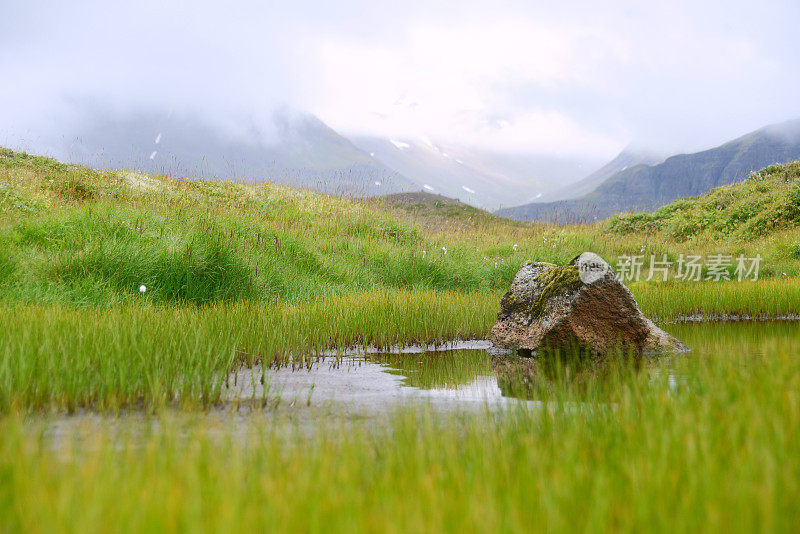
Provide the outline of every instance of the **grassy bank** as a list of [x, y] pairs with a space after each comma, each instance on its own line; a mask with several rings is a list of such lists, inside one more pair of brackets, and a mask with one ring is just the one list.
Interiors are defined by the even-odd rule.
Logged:
[[[621, 255], [641, 255], [645, 274], [652, 255], [675, 262], [682, 255], [761, 255], [761, 279], [780, 279], [800, 276], [800, 208], [794, 207], [798, 165], [775, 167], [742, 184], [722, 188], [697, 201], [678, 201], [653, 215], [626, 215], [592, 226], [556, 227], [507, 221], [467, 207], [435, 206], [418, 215], [416, 211], [373, 202], [354, 202], [268, 184], [253, 186], [227, 182], [189, 181], [65, 165], [53, 160], [2, 150], [0, 159], [0, 297], [4, 302], [69, 303], [85, 306], [112, 306], [124, 303], [197, 304], [239, 300], [295, 302], [365, 291], [422, 288], [440, 291], [505, 291], [522, 262], [531, 259], [563, 264], [587, 249], [605, 256], [614, 267]], [[753, 189], [763, 188], [763, 202], [756, 204]], [[738, 220], [744, 230], [730, 230]], [[730, 207], [719, 198], [732, 198]]]
[[[438, 344], [454, 339], [484, 339], [496, 318], [498, 296], [492, 292], [435, 292], [427, 290], [369, 292], [294, 304], [239, 301], [197, 306], [131, 304], [107, 308], [83, 308], [74, 306], [13, 304], [0, 306], [0, 411], [91, 408], [110, 411], [131, 407], [153, 408], [176, 402], [188, 408], [218, 404], [226, 375], [237, 365], [286, 361], [290, 355], [311, 355], [326, 349], [365, 345], [381, 347], [414, 343]], [[775, 280], [743, 283], [633, 284], [632, 289], [644, 312], [665, 322], [676, 321], [687, 315], [735, 313], [766, 317], [796, 312], [800, 296], [799, 281]]]
[[765, 340], [748, 327], [705, 338], [706, 346], [697, 356], [673, 362], [669, 371], [658, 366], [646, 370], [620, 369], [605, 386], [587, 390], [584, 404], [569, 403], [569, 382], [556, 384], [547, 408], [503, 412], [441, 417], [428, 412], [398, 412], [389, 427], [329, 421], [310, 434], [289, 422], [255, 418], [245, 429], [234, 425], [229, 432], [165, 415], [147, 430], [115, 426], [111, 431], [90, 426], [77, 441], [42, 433], [38, 423], [13, 417], [0, 420], [0, 516], [7, 530], [41, 531], [117, 529], [135, 531], [241, 531], [245, 529], [330, 532], [415, 531], [656, 531], [791, 532], [800, 520], [800, 457], [795, 446], [800, 438], [800, 340], [790, 324], [783, 334]]
[[755, 282], [697, 282], [648, 283], [642, 282], [630, 284], [630, 288], [644, 313], [661, 322], [670, 322], [679, 321], [690, 316], [702, 316], [707, 319], [722, 318], [732, 315], [764, 319], [797, 314], [800, 307], [800, 279], [765, 279]]
[[295, 305], [259, 303], [241, 301], [205, 306], [147, 306], [135, 305], [98, 309], [79, 309], [57, 305], [16, 305], [0, 307], [0, 411], [42, 409], [73, 410], [84, 406], [107, 411], [128, 407], [156, 407], [177, 402], [187, 407], [217, 404], [226, 376], [236, 365], [285, 361], [292, 354], [302, 357], [326, 349], [365, 345], [382, 347], [411, 343], [442, 343], [448, 340], [483, 337], [496, 312], [494, 295], [480, 294], [436, 293], [420, 290], [365, 293]]

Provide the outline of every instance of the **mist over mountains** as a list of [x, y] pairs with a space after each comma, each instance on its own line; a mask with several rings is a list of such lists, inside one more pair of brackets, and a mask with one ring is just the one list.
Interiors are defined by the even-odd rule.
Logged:
[[311, 114], [285, 108], [276, 109], [267, 120], [233, 119], [227, 125], [192, 114], [147, 109], [119, 111], [82, 100], [76, 105], [73, 120], [57, 127], [60, 134], [35, 138], [22, 147], [29, 151], [98, 168], [115, 168], [197, 179], [230, 179], [251, 182], [267, 181], [316, 190], [327, 194], [360, 197], [420, 191], [441, 195], [517, 220], [565, 223], [600, 220], [622, 211], [649, 211], [683, 196], [697, 196], [715, 187], [744, 179], [751, 172], [773, 163], [781, 163], [800, 158], [800, 119], [768, 126], [706, 151], [668, 157], [659, 151], [630, 145], [606, 164], [591, 157], [564, 157], [535, 154], [503, 153], [418, 138], [363, 136], [345, 137]]
[[[638, 164], [621, 169], [596, 185], [595, 189], [576, 198], [544, 203], [532, 203], [496, 211], [498, 215], [518, 220], [566, 223], [600, 220], [619, 212], [632, 211], [649, 211], [682, 197], [700, 195], [715, 187], [744, 180], [749, 173], [775, 163], [783, 163], [800, 159], [800, 119], [767, 126], [714, 148], [696, 153], [675, 155], [657, 164]], [[598, 177], [590, 177], [592, 182]]]
[[601, 162], [594, 158], [568, 158], [530, 154], [506, 154], [434, 142], [426, 138], [419, 139], [367, 137], [344, 137], [313, 115], [284, 108], [276, 110], [267, 121], [242, 120], [232, 126], [206, 120], [199, 116], [154, 109], [121, 112], [85, 101], [76, 103], [73, 121], [59, 126], [60, 134], [36, 138], [21, 148], [62, 160], [98, 168], [115, 168], [198, 179], [231, 179], [251, 182], [268, 181], [316, 190], [327, 194], [351, 196], [374, 196], [405, 192], [422, 191], [445, 195], [484, 209], [491, 210], [540, 197], [544, 192], [579, 179]]
[[483, 209], [493, 209], [516, 204], [523, 200], [532, 200], [565, 183], [571, 183], [581, 178], [591, 169], [600, 163], [596, 158], [574, 158], [528, 154], [506, 154], [433, 142], [426, 138], [419, 139], [363, 137], [354, 137], [353, 142], [383, 163], [419, 184], [424, 191], [443, 195]]
[[628, 146], [612, 160], [582, 179], [566, 186], [545, 193], [534, 201], [539, 203], [562, 200], [579, 197], [594, 190], [602, 183], [616, 174], [629, 168], [639, 165], [651, 165], [662, 162], [667, 155], [652, 149], [632, 146]]
[[312, 115], [288, 110], [277, 110], [266, 125], [252, 122], [230, 131], [200, 117], [153, 110], [119, 113], [95, 106], [80, 106], [78, 119], [64, 129], [67, 133], [35, 143], [32, 148], [62, 160], [102, 168], [117, 168], [196, 179], [229, 179], [252, 182], [269, 181], [318, 190], [325, 193], [364, 196], [414, 190], [415, 184], [374, 159]]

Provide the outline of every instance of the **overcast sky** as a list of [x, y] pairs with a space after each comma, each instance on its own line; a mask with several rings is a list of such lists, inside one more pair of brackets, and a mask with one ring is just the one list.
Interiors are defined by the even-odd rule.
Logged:
[[712, 146], [766, 124], [800, 117], [800, 4], [797, 0], [639, 1], [403, 2], [328, 2], [297, 0], [285, 3], [188, 1], [184, 2], [47, 2], [0, 0], [0, 142], [56, 131], [69, 117], [75, 102], [88, 98], [123, 110], [149, 107], [201, 114], [233, 132], [248, 117], [266, 123], [276, 105], [308, 110], [344, 134], [373, 134], [398, 138], [421, 137], [501, 150], [610, 157], [629, 142], [675, 150]]

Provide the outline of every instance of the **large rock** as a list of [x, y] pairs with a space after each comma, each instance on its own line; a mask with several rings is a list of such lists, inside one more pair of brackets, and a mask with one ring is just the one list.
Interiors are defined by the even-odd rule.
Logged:
[[574, 259], [571, 263], [561, 266], [545, 263], [528, 262], [519, 270], [509, 290], [501, 300], [501, 307], [490, 337], [497, 346], [527, 354], [549, 351], [576, 351], [602, 356], [620, 352], [638, 354], [685, 351], [687, 347], [674, 337], [655, 326], [639, 309], [632, 294], [618, 279], [608, 264], [597, 255], [587, 252]]

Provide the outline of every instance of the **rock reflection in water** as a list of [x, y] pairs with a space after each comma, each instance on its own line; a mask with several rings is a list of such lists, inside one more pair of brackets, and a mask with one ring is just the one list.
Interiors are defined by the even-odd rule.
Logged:
[[526, 357], [514, 355], [494, 355], [491, 361], [492, 369], [496, 377], [498, 386], [504, 396], [533, 400], [564, 397], [579, 400], [590, 398], [607, 398], [619, 392], [619, 385], [632, 376], [638, 375], [647, 365], [644, 358], [622, 357], [618, 359], [600, 359], [584, 357], [577, 355], [549, 354], [537, 357]]

